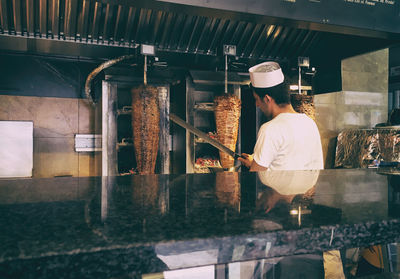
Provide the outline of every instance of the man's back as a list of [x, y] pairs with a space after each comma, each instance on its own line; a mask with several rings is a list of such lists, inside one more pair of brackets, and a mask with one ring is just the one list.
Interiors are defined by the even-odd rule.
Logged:
[[294, 113], [281, 113], [270, 121], [262, 125], [259, 132], [257, 142], [254, 151], [254, 161], [261, 166], [266, 167], [272, 170], [300, 170], [323, 169], [323, 162], [322, 149], [319, 131], [314, 121], [304, 114]]

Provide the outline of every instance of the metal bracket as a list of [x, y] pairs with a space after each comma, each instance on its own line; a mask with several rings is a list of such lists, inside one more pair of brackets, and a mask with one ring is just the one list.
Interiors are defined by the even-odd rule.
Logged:
[[308, 67], [310, 66], [310, 62], [309, 57], [298, 57], [298, 66], [301, 67]]
[[150, 45], [142, 44], [140, 48], [140, 53], [143, 55], [149, 55], [154, 56], [155, 54], [155, 47], [154, 45]]
[[102, 135], [86, 134], [76, 134], [75, 137], [75, 151], [78, 152], [88, 152], [101, 151], [102, 149]]
[[223, 55], [237, 56], [236, 55], [236, 45], [223, 45]]

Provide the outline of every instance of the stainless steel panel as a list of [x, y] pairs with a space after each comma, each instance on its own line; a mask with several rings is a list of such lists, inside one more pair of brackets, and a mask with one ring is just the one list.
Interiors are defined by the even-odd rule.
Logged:
[[99, 40], [102, 41], [108, 41], [108, 43], [111, 43], [111, 40], [109, 40], [108, 39], [108, 30], [111, 28], [109, 27], [111, 24], [111, 18], [113, 15], [110, 5], [107, 4], [105, 7], [104, 20], [104, 25], [101, 31], [101, 29], [100, 28]]
[[40, 34], [42, 35], [46, 35], [47, 33], [47, 0], [39, 0], [39, 26]]
[[25, 121], [0, 121], [0, 177], [32, 177], [33, 161], [33, 122]]
[[103, 81], [102, 86], [102, 176], [113, 176], [118, 175], [117, 152], [117, 122], [116, 118], [117, 112], [116, 113], [117, 104], [116, 106], [117, 96], [117, 86], [112, 84], [108, 82]]
[[10, 30], [9, 29], [8, 21], [7, 0], [0, 0], [0, 21], [2, 32], [6, 31]]
[[60, 0], [53, 0], [50, 5], [51, 5], [49, 8], [49, 18], [50, 16], [49, 26], [51, 26], [51, 32], [52, 36], [58, 36], [59, 34], [59, 8]]
[[27, 0], [25, 0], [26, 4], [26, 9], [25, 13], [26, 21], [27, 27], [26, 25], [27, 36], [33, 36], [34, 34], [34, 8], [33, 1]]
[[170, 106], [170, 94], [168, 86], [158, 86], [159, 97], [160, 117], [160, 134], [159, 147], [160, 169], [160, 174], [170, 174], [170, 151], [171, 139], [169, 130], [170, 124], [169, 118]]
[[123, 26], [122, 26], [125, 19], [125, 10], [123, 6], [119, 5], [118, 8], [116, 16], [114, 29], [113, 32], [113, 36], [114, 40], [118, 42], [119, 41], [122, 39], [122, 34]]
[[131, 32], [135, 15], [136, 9], [132, 7], [130, 7], [129, 10], [126, 23], [125, 22], [126, 26], [124, 38], [124, 41], [128, 43], [130, 42], [131, 34]]
[[13, 10], [13, 19], [14, 29], [17, 34], [21, 34], [21, 1], [19, 0], [13, 0], [13, 6], [12, 4]]
[[65, 39], [70, 39], [75, 40], [76, 33], [75, 26], [76, 28], [77, 17], [76, 19], [77, 13], [77, 1], [71, 0], [66, 0], [65, 2], [65, 6], [64, 27], [64, 31]]
[[89, 2], [90, 1], [84, 0], [82, 4], [82, 8], [79, 12], [78, 19], [77, 32], [76, 36], [82, 41], [86, 41], [88, 36], [87, 35], [87, 28], [88, 22], [89, 16], [88, 18], [89, 12]]
[[95, 3], [94, 7], [93, 18], [91, 22], [89, 22], [89, 31], [92, 30], [89, 33], [88, 38], [89, 36], [91, 40], [98, 40], [99, 25], [101, 14], [101, 4], [99, 3]]

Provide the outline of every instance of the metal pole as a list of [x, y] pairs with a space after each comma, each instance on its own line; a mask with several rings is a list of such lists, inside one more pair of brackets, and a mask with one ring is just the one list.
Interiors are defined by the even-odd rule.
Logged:
[[229, 56], [225, 55], [225, 93], [228, 93], [228, 57]]
[[298, 80], [298, 94], [301, 94], [301, 66], [298, 67], [298, 73], [299, 71], [298, 76], [299, 79]]
[[146, 87], [147, 83], [147, 55], [144, 55], [144, 84]]

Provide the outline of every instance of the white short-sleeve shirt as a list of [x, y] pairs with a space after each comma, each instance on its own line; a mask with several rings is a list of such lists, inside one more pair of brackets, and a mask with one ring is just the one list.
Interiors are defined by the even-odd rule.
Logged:
[[256, 144], [254, 150], [253, 158], [257, 164], [272, 170], [314, 170], [323, 169], [323, 159], [320, 135], [317, 126], [314, 121], [305, 114], [297, 113], [281, 113], [274, 118], [260, 127]]

